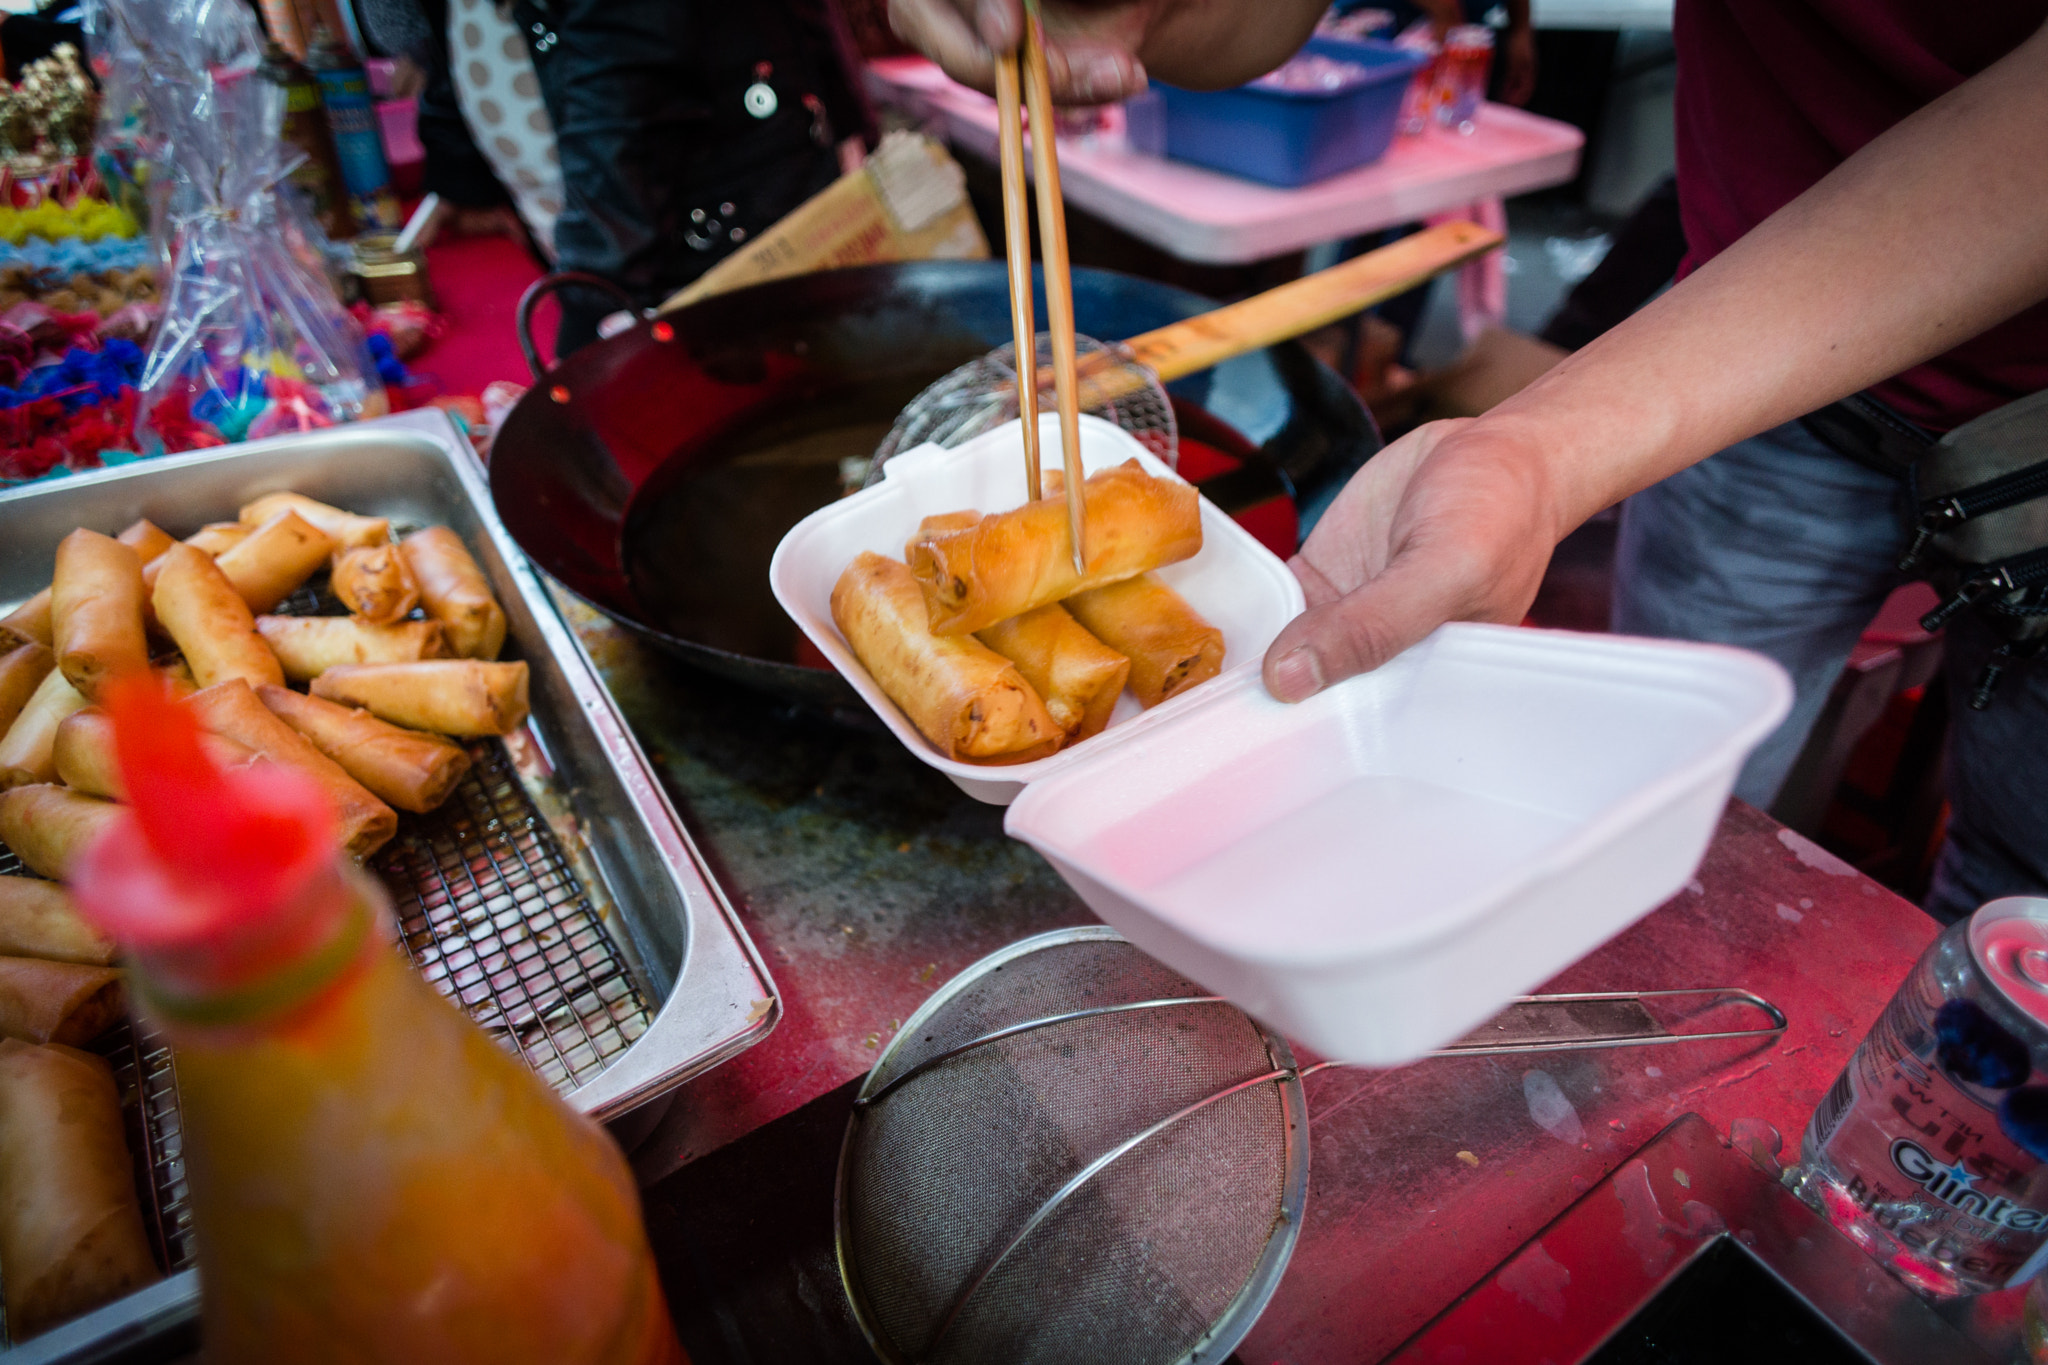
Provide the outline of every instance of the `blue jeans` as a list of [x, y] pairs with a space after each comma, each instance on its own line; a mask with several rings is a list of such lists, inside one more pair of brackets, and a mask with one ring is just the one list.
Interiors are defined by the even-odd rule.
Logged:
[[[1901, 579], [1895, 564], [1904, 547], [1901, 482], [1854, 464], [1793, 422], [1744, 441], [1634, 496], [1622, 508], [1611, 621], [1616, 632], [1732, 644], [1763, 653], [1785, 666], [1795, 682], [1796, 700], [1787, 720], [1757, 748], [1738, 779], [1735, 794], [1760, 807], [1771, 804], [1863, 630]], [[1997, 639], [1967, 610], [1950, 622], [1944, 641], [1952, 720], [1946, 780], [1952, 815], [1926, 908], [1945, 921], [1966, 914], [1987, 899], [2010, 894], [2048, 895], [2048, 656], [2010, 667], [1986, 711], [1971, 711], [1966, 702]]]

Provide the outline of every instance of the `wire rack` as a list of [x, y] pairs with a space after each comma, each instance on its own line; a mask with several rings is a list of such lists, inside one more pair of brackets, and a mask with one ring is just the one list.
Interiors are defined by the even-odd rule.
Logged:
[[[559, 1091], [568, 1092], [601, 1072], [643, 1033], [656, 1013], [648, 991], [582, 885], [554, 832], [529, 794], [501, 740], [470, 744], [473, 767], [442, 807], [425, 816], [401, 815], [397, 836], [369, 862], [392, 898], [401, 944], [422, 976]], [[194, 1258], [175, 1066], [171, 1049], [144, 1024], [124, 1022], [101, 1037], [92, 1049], [110, 1063], [121, 1095], [143, 1208], [157, 1254], [167, 1274], [190, 1267]], [[0, 874], [23, 874], [18, 857], [0, 843]]]
[[558, 1090], [567, 1091], [594, 1077], [643, 1034], [655, 1014], [646, 993], [515, 773], [502, 742], [471, 744], [472, 770], [442, 807], [427, 815], [403, 818], [396, 837], [371, 862], [393, 893], [401, 941], [420, 973]]

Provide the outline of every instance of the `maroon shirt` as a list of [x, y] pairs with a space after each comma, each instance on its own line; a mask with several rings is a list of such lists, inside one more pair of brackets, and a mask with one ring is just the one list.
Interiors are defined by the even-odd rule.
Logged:
[[[2007, 54], [2048, 19], [2048, 0], [1677, 0], [1673, 31], [1678, 58], [1676, 153], [1681, 212], [1689, 249], [1680, 276], [1703, 264], [1888, 128]], [[1873, 387], [1874, 393], [1916, 422], [1941, 432], [2048, 384], [2048, 302], [2033, 307], [1941, 356]]]

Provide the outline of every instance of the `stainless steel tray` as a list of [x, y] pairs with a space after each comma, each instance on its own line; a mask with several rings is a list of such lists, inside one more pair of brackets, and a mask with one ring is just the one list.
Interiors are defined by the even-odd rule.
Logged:
[[[47, 585], [58, 540], [80, 525], [112, 533], [144, 515], [173, 534], [187, 534], [265, 492], [288, 489], [402, 525], [448, 524], [474, 551], [508, 613], [508, 653], [531, 666], [533, 717], [520, 734], [476, 746], [477, 768], [440, 812], [401, 819], [400, 836], [370, 862], [392, 893], [403, 946], [424, 974], [583, 1111], [607, 1120], [626, 1113], [761, 1040], [781, 1014], [773, 984], [574, 634], [564, 625], [532, 567], [498, 523], [480, 465], [445, 415], [420, 411], [324, 432], [174, 456], [0, 493], [0, 612]], [[145, 1032], [122, 1029], [101, 1043], [125, 1091], [144, 1207], [169, 1279], [6, 1352], [7, 1365], [106, 1358], [111, 1349], [189, 1320], [198, 1296], [186, 1212], [173, 1054]], [[0, 871], [14, 870], [14, 858], [0, 847]]]

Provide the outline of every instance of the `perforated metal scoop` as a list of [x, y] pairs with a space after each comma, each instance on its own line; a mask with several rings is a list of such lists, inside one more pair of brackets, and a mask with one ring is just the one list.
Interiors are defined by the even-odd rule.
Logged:
[[[955, 369], [924, 389], [904, 408], [876, 450], [868, 478], [870, 485], [881, 477], [881, 468], [893, 454], [931, 442], [950, 449], [1019, 416], [1014, 345], [1006, 345]], [[1118, 425], [1171, 467], [1177, 467], [1177, 430], [1171, 403], [1158, 376], [1121, 346], [1077, 335], [1077, 356], [1082, 377], [1081, 410]], [[1037, 338], [1040, 375], [1044, 376], [1051, 363], [1050, 338], [1042, 332]], [[1040, 412], [1052, 412], [1049, 388], [1041, 396]], [[1047, 467], [1060, 467], [1056, 457]]]
[[[862, 1087], [841, 1151], [835, 1213], [838, 1266], [856, 1318], [877, 1353], [894, 1365], [952, 1362], [1218, 1362], [1232, 1352], [1269, 1300], [1293, 1251], [1308, 1188], [1308, 1123], [1302, 1076], [1289, 1045], [1237, 1008], [1147, 957], [1110, 929], [1094, 925], [1035, 936], [983, 959], [942, 988], [898, 1031]], [[1447, 1053], [1543, 1051], [1774, 1035], [1786, 1026], [1775, 1006], [1741, 990], [1529, 997]], [[1641, 1003], [1652, 996], [1707, 998], [1693, 1019], [1730, 1003], [1764, 1013], [1768, 1027], [1671, 1033]]]

